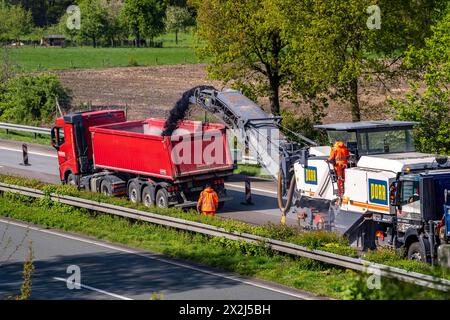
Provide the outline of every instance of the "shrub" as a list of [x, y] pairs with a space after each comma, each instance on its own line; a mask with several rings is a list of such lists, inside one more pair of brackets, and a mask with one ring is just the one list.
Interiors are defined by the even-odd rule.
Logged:
[[69, 93], [62, 85], [59, 80], [55, 75], [44, 74], [33, 76], [28, 75], [15, 77], [8, 80], [0, 87], [0, 121], [32, 125], [40, 125], [44, 123], [52, 122], [56, 114], [56, 97], [58, 100], [59, 104], [63, 110], [67, 110], [71, 100]]
[[129, 57], [128, 62], [128, 66], [135, 67], [139, 66], [139, 64], [137, 60], [135, 60], [137, 59], [133, 57]]
[[287, 110], [282, 110], [281, 114], [283, 118], [281, 124], [283, 127], [284, 134], [290, 139], [296, 141], [303, 142], [294, 134], [291, 132], [299, 133], [316, 142], [320, 144], [326, 144], [327, 140], [326, 136], [323, 131], [318, 130], [314, 128], [314, 119], [310, 118], [305, 115], [299, 115], [291, 111]]

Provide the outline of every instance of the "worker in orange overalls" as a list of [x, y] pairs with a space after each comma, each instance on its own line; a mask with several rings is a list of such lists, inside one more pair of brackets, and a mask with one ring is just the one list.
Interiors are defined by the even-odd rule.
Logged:
[[197, 210], [203, 214], [203, 215], [210, 216], [215, 216], [218, 207], [219, 201], [217, 193], [214, 190], [209, 184], [207, 184], [205, 189], [201, 192], [197, 205]]
[[350, 154], [350, 153], [344, 142], [337, 140], [331, 150], [330, 156], [327, 160], [333, 163], [337, 178], [338, 190], [338, 195], [341, 199], [344, 193], [345, 176], [345, 172]]

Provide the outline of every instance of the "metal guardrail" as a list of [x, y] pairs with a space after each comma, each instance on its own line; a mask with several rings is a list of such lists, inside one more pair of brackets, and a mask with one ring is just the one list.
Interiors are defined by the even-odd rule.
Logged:
[[50, 135], [51, 133], [51, 129], [47, 128], [36, 127], [24, 125], [13, 124], [0, 122], [0, 129], [5, 129], [7, 132], [11, 130], [12, 131], [19, 131], [23, 132], [34, 133], [35, 135], [39, 134]]
[[[148, 222], [187, 231], [195, 232], [211, 236], [222, 237], [233, 240], [240, 240], [248, 243], [261, 244], [268, 246], [272, 250], [287, 254], [308, 258], [336, 266], [392, 278], [411, 283], [424, 287], [448, 292], [450, 289], [450, 280], [439, 278], [419, 273], [379, 264], [359, 259], [323, 251], [306, 248], [298, 245], [245, 233], [231, 232], [219, 227], [182, 219], [152, 213], [124, 207], [63, 195], [51, 194], [50, 197], [52, 201], [100, 212]], [[19, 186], [0, 183], [0, 191], [9, 192], [37, 198], [45, 197], [45, 193], [40, 190]]]

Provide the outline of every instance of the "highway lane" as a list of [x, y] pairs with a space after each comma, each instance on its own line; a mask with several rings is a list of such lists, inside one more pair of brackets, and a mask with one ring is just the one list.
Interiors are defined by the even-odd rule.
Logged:
[[[217, 215], [238, 220], [253, 224], [260, 225], [271, 222], [272, 223], [278, 224], [280, 220], [280, 211], [277, 205], [276, 196], [276, 187], [274, 182], [255, 178], [251, 178], [253, 205], [250, 206], [242, 204], [245, 198], [244, 189], [244, 182], [240, 176], [231, 178], [233, 180], [226, 184], [229, 196], [233, 197]], [[38, 179], [44, 182], [53, 183], [59, 183], [58, 165], [55, 151], [52, 147], [33, 144], [28, 144], [29, 160], [31, 166], [26, 167], [19, 164], [22, 162], [22, 154], [21, 143], [16, 141], [0, 140], [0, 173], [8, 174]], [[287, 217], [287, 225], [297, 225], [298, 221], [294, 214]]]
[[[19, 293], [23, 260], [27, 253], [28, 243], [31, 239], [34, 253], [35, 273], [33, 277], [32, 299], [150, 299], [153, 293], [162, 294], [165, 300], [175, 299], [179, 300], [188, 299], [230, 299], [234, 300], [249, 299], [261, 300], [270, 299], [318, 299], [310, 294], [259, 280], [244, 278], [228, 273], [183, 261], [170, 259], [162, 255], [137, 250], [77, 235], [46, 229], [12, 220], [0, 219], [0, 236], [7, 245], [2, 244], [0, 254], [0, 299]], [[80, 289], [68, 288], [66, 280], [78, 267], [80, 271]], [[72, 271], [67, 273], [69, 266]]]

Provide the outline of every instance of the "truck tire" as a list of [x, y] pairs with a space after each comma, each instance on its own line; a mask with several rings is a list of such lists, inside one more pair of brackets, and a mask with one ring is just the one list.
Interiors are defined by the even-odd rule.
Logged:
[[143, 189], [142, 197], [142, 201], [144, 205], [148, 207], [152, 207], [154, 204], [154, 202], [152, 196], [151, 188], [148, 186]]
[[112, 196], [112, 187], [111, 182], [107, 180], [103, 180], [101, 184], [100, 191], [102, 194], [108, 196]]
[[422, 262], [426, 262], [426, 258], [424, 253], [419, 242], [413, 242], [409, 247], [407, 257], [408, 255], [408, 260], [418, 261]]
[[160, 208], [168, 208], [169, 204], [168, 203], [168, 198], [169, 198], [167, 190], [163, 188], [159, 189], [156, 195], [156, 205]]
[[131, 202], [136, 204], [141, 202], [139, 187], [138, 183], [137, 183], [133, 181], [129, 184], [128, 189], [128, 195], [129, 199]]
[[78, 177], [72, 173], [68, 175], [66, 183], [69, 185], [76, 186], [78, 186]]
[[218, 204], [218, 210], [220, 210], [224, 207], [225, 203], [224, 201], [220, 202]]

